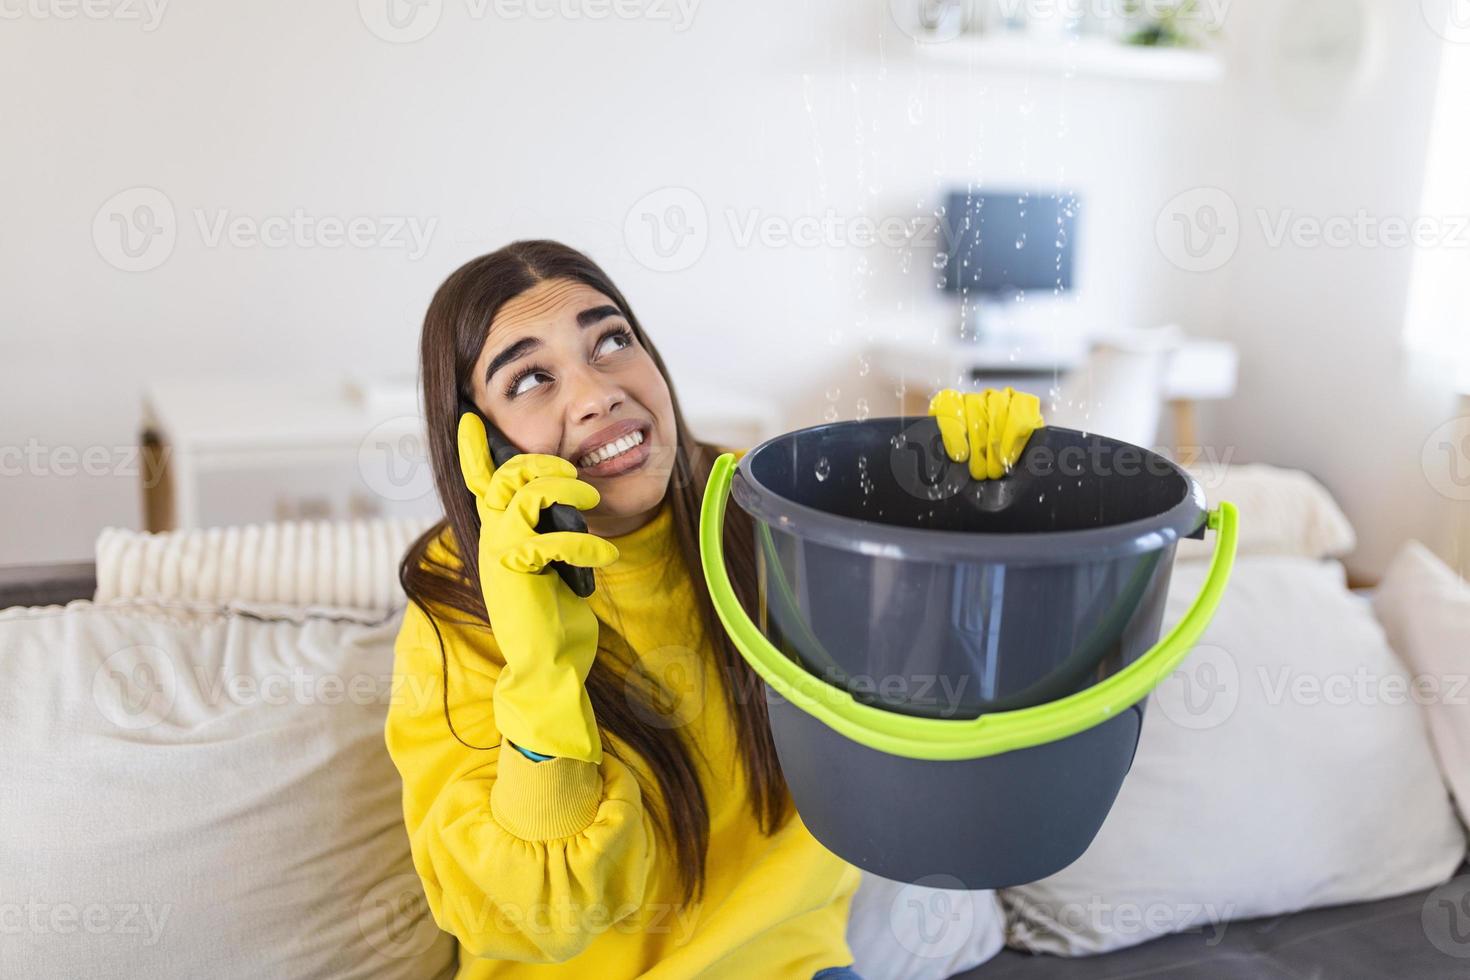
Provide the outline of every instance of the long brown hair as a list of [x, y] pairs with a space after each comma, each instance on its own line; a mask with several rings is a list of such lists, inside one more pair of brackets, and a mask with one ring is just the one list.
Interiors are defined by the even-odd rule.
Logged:
[[[399, 565], [399, 578], [408, 597], [435, 623], [430, 603], [462, 613], [477, 625], [489, 624], [478, 575], [478, 517], [474, 499], [461, 480], [456, 437], [461, 396], [473, 402], [472, 369], [499, 308], [543, 280], [568, 279], [587, 285], [613, 300], [669, 385], [677, 431], [674, 464], [669, 487], [673, 526], [683, 570], [694, 579], [699, 612], [720, 677], [750, 791], [748, 803], [763, 833], [772, 834], [787, 820], [789, 798], [771, 737], [763, 687], [723, 630], [703, 582], [697, 539], [700, 504], [717, 448], [695, 440], [685, 420], [667, 368], [620, 291], [589, 257], [556, 241], [518, 241], [460, 266], [438, 289], [426, 313], [421, 339], [421, 380], [431, 462], [436, 487], [446, 515], [413, 543]], [[597, 657], [585, 682], [606, 751], [620, 758], [609, 735], [642, 757], [657, 781], [657, 795], [642, 787], [657, 829], [674, 852], [685, 902], [703, 893], [710, 812], [693, 763], [679, 727], [658, 723], [673, 698], [653, 675], [629, 667], [627, 645], [614, 628], [601, 623]], [[752, 524], [738, 508], [731, 508], [723, 536], [730, 578], [747, 610], [755, 607], [756, 577]], [[428, 547], [448, 527], [461, 568], [428, 558]], [[447, 733], [458, 739], [448, 708], [448, 661], [440, 635]]]

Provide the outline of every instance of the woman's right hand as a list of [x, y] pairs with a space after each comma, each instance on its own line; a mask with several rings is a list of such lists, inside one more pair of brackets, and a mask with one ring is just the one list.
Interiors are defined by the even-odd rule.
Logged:
[[597, 652], [598, 624], [591, 607], [546, 566], [556, 560], [591, 568], [607, 566], [619, 557], [615, 545], [588, 532], [552, 532], [540, 535], [535, 529], [543, 508], [560, 502], [587, 511], [601, 499], [595, 487], [578, 479], [572, 462], [550, 454], [520, 454], [497, 469], [491, 459], [483, 421], [471, 412], [460, 418], [458, 440], [460, 468], [466, 487], [475, 495], [480, 523], [478, 554], [480, 582], [491, 627], [506, 664], [497, 678], [493, 696], [495, 722], [503, 737], [520, 747], [543, 754], [600, 763], [602, 751], [596, 721], [584, 684]]

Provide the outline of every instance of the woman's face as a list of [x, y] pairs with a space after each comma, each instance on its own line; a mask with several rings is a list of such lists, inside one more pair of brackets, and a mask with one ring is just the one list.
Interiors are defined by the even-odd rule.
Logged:
[[671, 396], [665, 379], [612, 300], [595, 289], [572, 280], [556, 279], [542, 282], [503, 305], [492, 322], [473, 370], [474, 399], [481, 412], [524, 452], [558, 455], [576, 464], [579, 478], [598, 488], [600, 505], [585, 514], [591, 532], [606, 536], [625, 533], [651, 520], [664, 497], [672, 470], [676, 435]]

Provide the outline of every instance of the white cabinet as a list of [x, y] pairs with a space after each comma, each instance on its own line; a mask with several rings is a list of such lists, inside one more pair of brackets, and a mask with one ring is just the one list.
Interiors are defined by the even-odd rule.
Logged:
[[[344, 383], [315, 379], [255, 381], [199, 378], [152, 384], [144, 394], [143, 440], [146, 454], [144, 501], [149, 531], [287, 520], [394, 517], [435, 519], [441, 513], [426, 448], [422, 418], [412, 384], [371, 394]], [[704, 384], [680, 384], [687, 421], [700, 438], [724, 446], [748, 447], [774, 434], [776, 413], [767, 402]]]

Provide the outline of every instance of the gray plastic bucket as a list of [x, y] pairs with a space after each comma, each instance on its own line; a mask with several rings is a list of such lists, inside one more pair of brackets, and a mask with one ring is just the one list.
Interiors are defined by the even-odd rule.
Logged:
[[772, 642], [805, 669], [867, 703], [914, 715], [956, 719], [1045, 703], [1085, 688], [1132, 662], [1158, 640], [1177, 539], [1203, 536], [1208, 515], [1202, 490], [1185, 471], [1159, 454], [1105, 437], [1052, 426], [1035, 431], [1013, 470], [1000, 480], [973, 481], [965, 465], [946, 458], [934, 419], [884, 418], [801, 429], [761, 444], [741, 459], [730, 492], [755, 521], [761, 604], [758, 623]]
[[[933, 419], [843, 422], [789, 433], [753, 449], [735, 467], [733, 455], [716, 459], [705, 491], [700, 524], [701, 562], [718, 614], [742, 655], [766, 685], [772, 735], [796, 808], [813, 836], [845, 861], [886, 878], [944, 888], [998, 888], [1034, 881], [1059, 871], [1084, 853], [1102, 825], [1133, 762], [1148, 693], [1182, 661], [1211, 619], [1227, 586], [1238, 538], [1237, 509], [1227, 501], [1208, 512], [1198, 484], [1167, 459], [1115, 440], [1051, 426], [1034, 432], [1014, 470], [999, 480], [970, 481], [966, 467], [945, 458]], [[1217, 538], [1206, 581], [1182, 618], [1159, 640], [1164, 595], [1178, 538], [1202, 536], [1211, 527]], [[754, 518], [760, 583], [755, 622], [736, 596], [723, 560], [725, 505], [731, 495]]]
[[1099, 725], [1057, 741], [982, 758], [951, 761], [918, 760], [877, 751], [848, 739], [767, 689], [770, 720], [777, 753], [796, 808], [810, 833], [835, 855], [880, 877], [939, 888], [994, 889], [1033, 882], [1065, 868], [1085, 852], [1104, 822], [1131, 766], [1141, 729], [1144, 701]]

